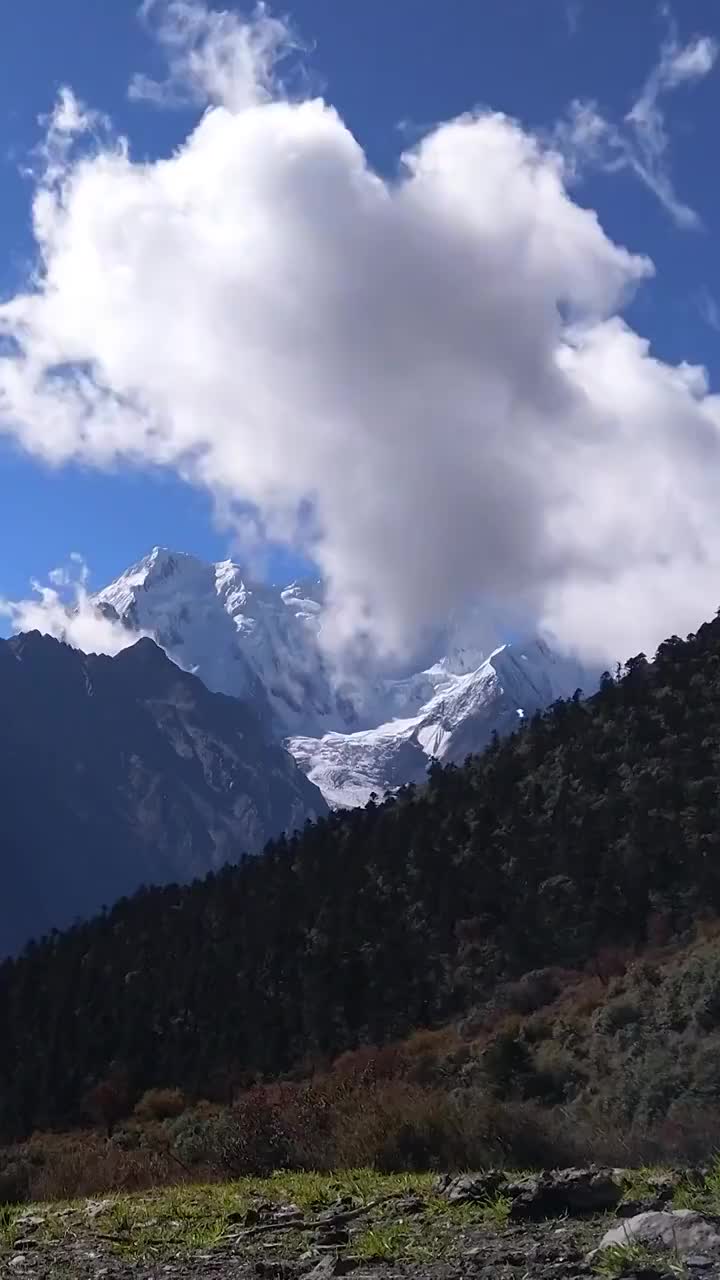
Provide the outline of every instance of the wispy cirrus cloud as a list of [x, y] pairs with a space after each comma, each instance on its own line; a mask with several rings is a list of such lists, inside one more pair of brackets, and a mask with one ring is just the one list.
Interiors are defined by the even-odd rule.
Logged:
[[565, 7], [565, 18], [569, 34], [572, 36], [576, 35], [581, 23], [583, 12], [582, 0], [566, 0]]
[[45, 130], [44, 140], [34, 153], [34, 161], [40, 168], [40, 180], [45, 185], [50, 185], [61, 178], [66, 169], [71, 154], [78, 141], [91, 137], [106, 139], [111, 129], [110, 119], [103, 113], [90, 108], [77, 97], [71, 87], [65, 85], [60, 88], [52, 112], [40, 117], [39, 123]]
[[662, 45], [659, 59], [648, 76], [637, 98], [620, 123], [614, 123], [602, 114], [597, 102], [577, 99], [571, 105], [567, 118], [556, 127], [553, 138], [577, 173], [592, 168], [613, 172], [630, 171], [653, 193], [678, 226], [685, 229], [696, 229], [702, 225], [698, 213], [680, 198], [675, 188], [670, 166], [670, 142], [663, 104], [664, 98], [675, 90], [701, 81], [712, 71], [717, 61], [719, 46], [715, 38], [703, 34], [682, 45], [672, 24], [670, 33]]
[[149, 24], [167, 56], [168, 76], [159, 81], [139, 73], [133, 76], [128, 91], [131, 100], [149, 102], [157, 106], [170, 107], [192, 104], [223, 103], [236, 111], [268, 100], [277, 93], [279, 85], [279, 63], [296, 47], [287, 22], [273, 17], [264, 3], [258, 3], [250, 20], [242, 23], [234, 13], [214, 11], [193, 0], [144, 0], [140, 11], [142, 19]]
[[716, 332], [720, 332], [720, 306], [714, 296], [707, 287], [703, 287], [698, 292], [695, 299], [701, 316], [707, 325]]

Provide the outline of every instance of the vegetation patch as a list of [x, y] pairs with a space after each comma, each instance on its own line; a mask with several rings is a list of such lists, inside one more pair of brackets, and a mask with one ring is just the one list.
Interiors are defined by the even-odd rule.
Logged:
[[[256, 1120], [264, 1140], [234, 1147], [227, 1171], [237, 1176], [276, 1167], [375, 1163], [386, 1170], [468, 1162], [460, 1124], [443, 1112], [438, 1093], [474, 1087], [492, 1098], [591, 1112], [623, 1130], [668, 1124], [663, 1160], [679, 1147], [687, 1109], [702, 1111], [720, 1131], [720, 963], [717, 939], [720, 908], [720, 618], [690, 636], [664, 641], [651, 664], [641, 653], [603, 680], [596, 696], [559, 701], [516, 733], [460, 766], [432, 764], [426, 787], [407, 787], [363, 809], [332, 814], [269, 846], [262, 858], [241, 858], [199, 882], [142, 891], [95, 919], [29, 946], [25, 954], [0, 965], [0, 1134], [6, 1142], [91, 1121], [112, 1135], [121, 1121], [182, 1127], [189, 1105], [238, 1106], [256, 1083], [281, 1082], [284, 1091], [343, 1073], [332, 1066], [348, 1054], [356, 1076], [364, 1054], [371, 1106], [357, 1124], [359, 1094], [321, 1159], [300, 1150], [292, 1134], [272, 1131], [275, 1115], [289, 1112], [288, 1098], [252, 1096], [243, 1127]], [[396, 1109], [403, 1088], [422, 1123], [383, 1149], [376, 1132], [388, 1128], [382, 1108]], [[294, 1102], [301, 1104], [312, 1112], [317, 1098], [300, 1089]], [[361, 1131], [370, 1132], [369, 1151], [362, 1151]], [[336, 1137], [349, 1132], [350, 1151]], [[392, 1082], [389, 1102], [379, 1089]]]
[[202, 1252], [230, 1250], [247, 1258], [267, 1257], [268, 1253], [292, 1260], [314, 1246], [322, 1247], [324, 1238], [337, 1241], [334, 1249], [364, 1260], [396, 1261], [427, 1260], [456, 1256], [468, 1229], [498, 1230], [508, 1219], [499, 1201], [469, 1205], [449, 1205], [434, 1189], [434, 1176], [385, 1175], [365, 1169], [325, 1175], [277, 1172], [267, 1178], [246, 1178], [223, 1184], [179, 1186], [143, 1195], [116, 1195], [97, 1200], [34, 1206], [29, 1211], [11, 1207], [0, 1211], [0, 1257], [16, 1248], [22, 1237], [29, 1252], [41, 1252], [49, 1246], [65, 1247], [80, 1240], [116, 1257], [161, 1261]]
[[665, 1250], [660, 1251], [641, 1244], [630, 1243], [625, 1245], [613, 1245], [603, 1250], [595, 1264], [597, 1274], [610, 1280], [619, 1280], [623, 1277], [646, 1273], [652, 1276], [657, 1274], [682, 1278], [688, 1277], [690, 1273], [686, 1265], [679, 1256]]

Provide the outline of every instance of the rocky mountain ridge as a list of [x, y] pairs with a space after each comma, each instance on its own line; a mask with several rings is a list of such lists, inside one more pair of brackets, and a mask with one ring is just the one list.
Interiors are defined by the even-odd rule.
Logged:
[[151, 639], [143, 638], [113, 658], [83, 653], [35, 631], [0, 641], [0, 773], [3, 801], [0, 811], [0, 834], [3, 856], [3, 893], [0, 905], [0, 955], [14, 950], [30, 936], [67, 925], [145, 884], [190, 881], [247, 852], [259, 852], [269, 839], [327, 811], [320, 794], [280, 746], [270, 741], [251, 707], [235, 699], [208, 691], [199, 679], [179, 669]]

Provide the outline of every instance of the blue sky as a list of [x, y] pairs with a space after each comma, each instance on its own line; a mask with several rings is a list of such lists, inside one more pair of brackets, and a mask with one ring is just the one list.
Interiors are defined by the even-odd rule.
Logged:
[[[302, 59], [308, 83], [334, 105], [378, 172], [393, 175], [400, 153], [434, 125], [479, 106], [508, 113], [533, 132], [551, 131], [574, 99], [593, 100], [606, 119], [620, 122], [638, 96], [673, 22], [679, 45], [697, 35], [720, 38], [720, 13], [714, 0], [682, 0], [669, 13], [648, 0], [623, 5], [597, 0], [447, 0], [441, 5], [415, 0], [298, 0], [283, 9], [306, 44]], [[50, 112], [60, 85], [70, 85], [79, 99], [110, 117], [116, 130], [129, 138], [133, 159], [151, 161], [174, 152], [198, 120], [198, 106], [166, 110], [128, 99], [127, 86], [134, 72], [163, 77], [163, 53], [130, 2], [22, 0], [4, 13], [0, 91], [0, 169], [3, 197], [0, 227], [0, 292], [6, 298], [22, 287], [35, 256], [30, 219], [33, 185], [20, 171], [44, 134], [37, 118]], [[158, 542], [218, 559], [232, 549], [232, 536], [214, 524], [210, 494], [179, 479], [173, 470], [125, 463], [105, 471], [89, 464], [49, 466], [8, 438], [0, 440], [0, 598], [25, 594], [30, 577], [42, 578], [76, 549], [86, 556], [98, 587]], [[720, 220], [720, 190], [715, 178], [715, 127], [720, 106], [720, 73], [716, 68], [696, 83], [681, 86], [663, 102], [669, 143], [667, 162], [678, 197], [700, 215], [698, 229], [680, 228], [661, 203], [631, 171], [587, 172], [572, 192], [578, 204], [595, 209], [608, 236], [635, 253], [651, 257], [657, 274], [641, 286], [626, 315], [662, 360], [706, 365], [713, 388], [719, 384], [720, 272], [717, 249]], [[295, 553], [274, 551], [268, 572], [275, 578], [290, 576], [302, 561]]]

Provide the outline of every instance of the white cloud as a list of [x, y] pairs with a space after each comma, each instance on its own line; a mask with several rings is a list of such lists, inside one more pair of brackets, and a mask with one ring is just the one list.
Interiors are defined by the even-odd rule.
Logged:
[[40, 631], [86, 652], [114, 655], [135, 643], [140, 635], [128, 629], [117, 619], [99, 610], [88, 594], [89, 569], [83, 558], [77, 553], [72, 553], [69, 564], [52, 569], [48, 575], [49, 586], [33, 580], [31, 584], [34, 596], [14, 601], [0, 597], [0, 616], [8, 619], [14, 632]]
[[35, 154], [40, 163], [42, 181], [47, 186], [61, 180], [76, 142], [83, 137], [106, 135], [110, 128], [110, 121], [103, 113], [90, 109], [77, 97], [69, 86], [61, 86], [52, 112], [48, 115], [41, 116], [39, 122], [46, 130], [44, 141]]
[[[39, 263], [35, 285], [0, 307], [0, 335], [9, 353], [0, 363], [0, 419], [28, 451], [56, 465], [73, 458], [102, 468], [123, 460], [168, 465], [211, 492], [225, 518], [295, 544], [315, 558], [328, 583], [331, 605], [323, 635], [338, 651], [365, 632], [381, 652], [401, 651], [468, 598], [483, 594], [527, 613], [588, 655], [611, 657], [654, 646], [667, 630], [688, 630], [715, 609], [720, 574], [720, 522], [715, 479], [720, 461], [720, 405], [699, 370], [662, 364], [619, 316], [624, 300], [653, 268], [608, 238], [594, 214], [572, 201], [562, 156], [501, 114], [468, 115], [434, 128], [406, 155], [395, 181], [379, 178], [335, 110], [319, 99], [291, 102], [271, 93], [271, 57], [261, 59], [249, 86], [247, 50], [266, 40], [260, 29], [233, 16], [205, 14], [193, 5], [188, 34], [178, 25], [170, 43], [171, 79], [213, 100], [180, 150], [157, 163], [135, 163], [121, 142], [67, 160], [61, 180], [40, 181], [34, 204]], [[224, 87], [189, 60], [201, 24], [204, 66], [223, 65]], [[172, 5], [158, 12], [174, 23], [180, 10]], [[283, 53], [275, 27], [272, 57]]]
[[718, 56], [718, 41], [706, 36], [697, 37], [684, 45], [679, 44], [675, 33], [672, 29], [661, 50], [660, 59], [649, 75], [640, 94], [620, 125], [612, 123], [600, 111], [596, 103], [578, 100], [571, 105], [568, 117], [555, 131], [555, 140], [576, 170], [593, 167], [613, 172], [623, 169], [630, 170], [649, 188], [680, 228], [692, 229], [701, 226], [698, 214], [679, 198], [675, 190], [668, 163], [669, 141], [661, 100], [663, 96], [679, 87], [702, 79], [712, 71]]
[[167, 55], [170, 75], [162, 82], [140, 74], [134, 75], [129, 88], [129, 98], [138, 101], [147, 100], [159, 106], [176, 106], [184, 104], [221, 104], [235, 111], [270, 99], [277, 88], [277, 64], [293, 44], [287, 24], [271, 16], [263, 3], [257, 4], [252, 21], [243, 23], [236, 13], [212, 11], [194, 0], [146, 0], [140, 9], [147, 22], [157, 19], [156, 34]]
[[93, 114], [86, 110], [69, 87], [65, 86], [60, 89], [54, 109], [49, 120], [49, 128], [50, 132], [66, 135], [75, 135], [86, 131], [93, 126]]
[[675, 36], [663, 47], [663, 55], [656, 73], [657, 86], [654, 93], [648, 94], [646, 89], [646, 98], [657, 98], [659, 91], [666, 88], [673, 88], [683, 83], [699, 79], [707, 75], [714, 67], [718, 53], [718, 44], [714, 38], [703, 36], [691, 40], [687, 45], [679, 47]]

